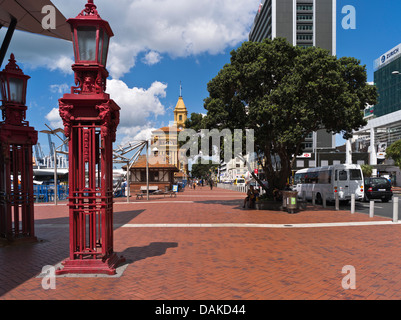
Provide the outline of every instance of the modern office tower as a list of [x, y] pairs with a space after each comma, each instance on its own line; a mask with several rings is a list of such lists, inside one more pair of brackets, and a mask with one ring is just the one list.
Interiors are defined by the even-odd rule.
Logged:
[[277, 37], [284, 37], [292, 44], [304, 47], [315, 46], [329, 50], [334, 56], [336, 53], [336, 0], [263, 0], [261, 3], [249, 36], [249, 41], [261, 41], [266, 38], [273, 39]]
[[376, 105], [365, 108], [365, 117], [368, 121], [367, 125], [354, 133], [354, 139], [359, 146], [368, 150], [370, 155], [370, 159], [369, 164], [373, 166], [375, 174], [391, 177], [394, 185], [401, 186], [401, 172], [397, 166], [395, 166], [391, 159], [386, 159], [386, 149], [393, 143], [401, 138], [401, 43], [379, 57], [374, 62], [374, 84], [376, 85], [378, 96]]
[[373, 114], [376, 118], [397, 111], [401, 110], [401, 75], [400, 77], [401, 69], [401, 43], [395, 47], [379, 57], [374, 63], [374, 84], [376, 85], [378, 93], [378, 101], [373, 110]]

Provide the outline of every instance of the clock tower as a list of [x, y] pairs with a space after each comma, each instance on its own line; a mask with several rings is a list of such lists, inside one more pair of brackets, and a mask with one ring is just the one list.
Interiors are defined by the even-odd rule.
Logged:
[[188, 112], [186, 108], [185, 104], [181, 95], [180, 94], [178, 101], [174, 110], [174, 124], [178, 127], [176, 128], [181, 129], [185, 128], [185, 121], [187, 120], [187, 116]]

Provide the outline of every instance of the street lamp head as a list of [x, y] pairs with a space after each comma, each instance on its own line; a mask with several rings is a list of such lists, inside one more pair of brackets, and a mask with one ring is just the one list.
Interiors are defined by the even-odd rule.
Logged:
[[80, 12], [76, 18], [67, 19], [67, 23], [71, 24], [72, 37], [74, 48], [75, 64], [98, 65], [106, 68], [109, 40], [113, 35], [113, 33], [108, 22], [102, 19], [98, 13], [96, 5], [93, 2], [93, 0], [88, 0], [88, 2], [85, 6], [85, 9]]
[[9, 61], [4, 70], [0, 72], [1, 92], [1, 99], [4, 105], [9, 104], [25, 106], [26, 98], [26, 94], [27, 82], [30, 77], [27, 74], [26, 76], [16, 63], [14, 54], [11, 54]]
[[392, 74], [394, 75], [398, 75], [401, 73], [398, 71], [393, 71]]

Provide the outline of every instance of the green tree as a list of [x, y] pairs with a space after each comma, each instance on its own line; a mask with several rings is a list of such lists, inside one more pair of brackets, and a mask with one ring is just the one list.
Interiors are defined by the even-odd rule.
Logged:
[[365, 164], [366, 165], [362, 165], [361, 167], [364, 177], [371, 177], [373, 171], [373, 167], [371, 165]]
[[395, 165], [401, 168], [401, 139], [396, 141], [388, 147], [386, 149], [386, 158], [388, 159], [390, 158], [394, 160]]
[[355, 130], [367, 124], [362, 115], [366, 104], [375, 104], [377, 95], [375, 87], [367, 84], [366, 66], [362, 66], [358, 59], [346, 57], [338, 59], [326, 50], [314, 47], [305, 49], [291, 45], [285, 39], [277, 38], [273, 40], [266, 39], [262, 42], [245, 42], [236, 50], [231, 52], [231, 60], [208, 84], [209, 97], [205, 99], [204, 106], [208, 114], [201, 122], [206, 128], [229, 129], [253, 129], [255, 138], [255, 150], [269, 183], [269, 187], [266, 191], [271, 194], [274, 188], [282, 189], [291, 173], [297, 155], [302, 153], [302, 144], [310, 133], [322, 128], [333, 133], [341, 133], [344, 138], [349, 138]]
[[201, 163], [201, 159], [199, 157], [196, 162], [192, 164], [191, 175], [193, 178], [206, 179], [210, 179], [212, 172], [213, 172], [217, 169], [218, 165], [212, 162], [212, 160], [209, 160], [207, 164], [203, 163]]

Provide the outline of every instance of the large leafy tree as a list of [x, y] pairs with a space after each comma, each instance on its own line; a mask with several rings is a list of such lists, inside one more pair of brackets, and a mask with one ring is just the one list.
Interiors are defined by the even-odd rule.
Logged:
[[277, 38], [273, 40], [266, 39], [262, 42], [245, 42], [236, 50], [231, 52], [231, 60], [208, 84], [209, 97], [205, 99], [204, 106], [208, 115], [202, 119], [202, 126], [209, 129], [243, 129], [254, 129], [255, 150], [269, 182], [267, 192], [271, 193], [274, 188], [282, 189], [291, 173], [296, 156], [302, 153], [302, 144], [310, 133], [323, 128], [332, 133], [341, 133], [344, 138], [349, 138], [354, 130], [367, 124], [362, 115], [366, 104], [375, 104], [377, 95], [375, 87], [367, 84], [366, 66], [361, 65], [358, 59], [346, 57], [337, 59], [326, 50], [314, 47], [306, 49], [290, 45], [285, 39]]

